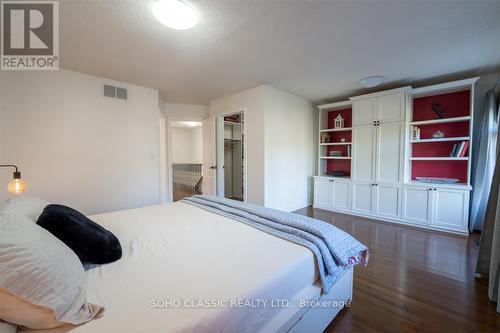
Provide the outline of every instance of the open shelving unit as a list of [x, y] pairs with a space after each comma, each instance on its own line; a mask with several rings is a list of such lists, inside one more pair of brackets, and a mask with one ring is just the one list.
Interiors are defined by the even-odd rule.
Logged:
[[[470, 187], [470, 156], [472, 132], [473, 109], [472, 92], [473, 84], [466, 80], [456, 82], [452, 85], [446, 84], [412, 90], [412, 104], [407, 117], [407, 131], [408, 135], [407, 146], [407, 183], [418, 183], [417, 177], [455, 178], [460, 181], [454, 184], [457, 186]], [[464, 156], [453, 156], [452, 152], [454, 145], [459, 145], [464, 141], [468, 146]], [[420, 129], [420, 138], [412, 138], [412, 130], [415, 126]], [[432, 108], [437, 104], [444, 114], [440, 117]], [[444, 136], [439, 138], [432, 135], [438, 131], [442, 132]]]
[[[319, 131], [318, 144], [319, 150], [318, 175], [328, 177], [350, 179], [352, 166], [351, 160], [352, 146], [352, 101], [341, 102], [328, 104], [318, 106], [319, 110]], [[344, 119], [344, 126], [340, 128], [335, 128], [335, 118], [340, 114]], [[342, 177], [332, 177], [331, 171], [344, 171], [346, 175]], [[337, 151], [340, 156], [333, 156], [333, 151]]]

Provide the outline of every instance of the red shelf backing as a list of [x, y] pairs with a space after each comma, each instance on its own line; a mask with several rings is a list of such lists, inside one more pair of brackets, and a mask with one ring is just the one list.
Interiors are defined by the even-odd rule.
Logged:
[[342, 142], [341, 139], [345, 139], [345, 142], [351, 142], [352, 140], [352, 132], [350, 131], [342, 131], [340, 132], [329, 132], [329, 134], [331, 142], [338, 143]]
[[344, 127], [351, 127], [352, 125], [352, 111], [351, 107], [346, 109], [338, 110], [328, 112], [328, 122], [327, 120], [328, 128], [330, 129], [334, 128], [334, 121], [337, 116], [338, 116], [339, 112], [344, 119]]
[[444, 118], [468, 116], [470, 115], [470, 92], [467, 90], [457, 92], [432, 96], [417, 98], [413, 99], [413, 117], [412, 121], [420, 121], [438, 119], [438, 117], [432, 109], [432, 104], [436, 103], [440, 105], [440, 109], [445, 112]]
[[412, 161], [412, 180], [416, 180], [416, 177], [435, 177], [454, 178], [458, 179], [463, 183], [467, 183], [467, 161]]
[[[413, 117], [412, 121], [421, 121], [438, 119], [438, 117], [432, 109], [432, 104], [436, 103], [440, 105], [440, 109], [445, 112], [444, 118], [461, 117], [470, 115], [470, 90], [462, 91], [432, 96], [417, 98], [413, 99]], [[413, 181], [418, 177], [436, 177], [455, 178], [464, 183], [468, 182], [467, 176], [468, 162], [464, 161], [451, 160], [449, 161], [411, 161], [412, 173], [411, 177]], [[433, 134], [438, 131], [444, 132], [444, 138], [453, 137], [468, 137], [470, 133], [470, 121], [423, 125], [419, 125], [421, 139], [431, 139]], [[442, 142], [416, 143], [412, 144], [412, 157], [449, 157], [454, 144], [459, 144], [460, 140], [456, 142]], [[465, 156], [469, 156], [468, 150]]]
[[[327, 124], [329, 129], [334, 128], [334, 122], [339, 113], [344, 119], [344, 127], [348, 128], [352, 126], [352, 108], [347, 108], [341, 110], [329, 111], [328, 114]], [[351, 160], [338, 159], [340, 160], [328, 160], [326, 169], [327, 172], [338, 171], [344, 171], [348, 175], [350, 175], [351, 167]], [[331, 142], [340, 143], [343, 139], [347, 142], [352, 142], [352, 131], [343, 131], [339, 132], [329, 132]], [[329, 156], [330, 151], [343, 151], [343, 156], [347, 156], [347, 145], [340, 145], [336, 146], [327, 146], [327, 156]]]
[[347, 175], [350, 175], [351, 165], [351, 160], [328, 160], [327, 165], [327, 172], [336, 171], [343, 171], [347, 173]]
[[420, 130], [420, 139], [431, 139], [433, 134], [439, 130], [444, 133], [444, 138], [451, 137], [464, 137], [469, 136], [469, 121], [462, 121], [464, 122], [444, 123], [440, 124], [422, 125], [417, 126]]
[[[452, 150], [454, 144], [459, 144], [462, 142], [460, 141], [456, 142], [444, 142], [418, 143], [412, 145], [413, 157], [449, 157]], [[468, 148], [464, 157], [470, 156], [468, 154]]]

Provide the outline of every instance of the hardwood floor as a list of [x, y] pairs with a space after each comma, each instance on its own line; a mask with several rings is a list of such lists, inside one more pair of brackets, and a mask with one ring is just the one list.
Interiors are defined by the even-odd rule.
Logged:
[[344, 309], [328, 327], [326, 332], [444, 332], [500, 332], [500, 315], [495, 312], [495, 303], [490, 303], [487, 296], [487, 281], [483, 279], [476, 279], [474, 275], [477, 253], [476, 243], [479, 239], [479, 235], [473, 234], [469, 238], [402, 226], [316, 209], [309, 207], [295, 212], [329, 222], [352, 235], [369, 248], [371, 256], [367, 267], [359, 265], [355, 268], [354, 294], [351, 308]]

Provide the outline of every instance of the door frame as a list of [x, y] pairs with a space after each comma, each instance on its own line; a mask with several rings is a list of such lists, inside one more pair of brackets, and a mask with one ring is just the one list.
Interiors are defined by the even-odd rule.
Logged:
[[230, 111], [220, 112], [215, 114], [215, 124], [216, 132], [215, 139], [216, 163], [217, 167], [216, 178], [216, 195], [225, 198], [224, 177], [224, 126], [224, 117], [230, 115], [241, 113], [243, 114], [245, 124], [243, 127], [243, 154], [244, 158], [243, 165], [243, 201], [247, 203], [247, 187], [248, 167], [247, 169], [248, 161], [248, 149], [247, 120], [247, 108], [242, 108], [235, 111]]
[[167, 120], [163, 113], [160, 111], [159, 121], [160, 143], [159, 145], [160, 149], [160, 173], [159, 177], [160, 181], [159, 196], [160, 194], [160, 203], [168, 203], [168, 176], [170, 172], [168, 171], [168, 167], [167, 135]]
[[203, 119], [192, 117], [165, 116], [166, 140], [167, 151], [166, 158], [166, 177], [167, 181], [166, 188], [166, 202], [170, 203], [173, 202], [173, 187], [172, 156], [172, 127], [171, 123], [174, 121], [189, 121], [202, 122]]

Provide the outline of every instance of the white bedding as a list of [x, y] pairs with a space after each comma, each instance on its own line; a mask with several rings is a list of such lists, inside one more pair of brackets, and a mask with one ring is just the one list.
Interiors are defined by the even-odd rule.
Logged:
[[[313, 254], [306, 248], [270, 235], [238, 222], [183, 203], [174, 203], [92, 216], [93, 220], [110, 230], [121, 240], [124, 256], [117, 262], [88, 270], [88, 301], [105, 306], [104, 317], [72, 329], [73, 332], [240, 332], [275, 331], [299, 310], [268, 306], [252, 307], [231, 307], [231, 300], [282, 298], [290, 299], [318, 297], [321, 288], [315, 283], [319, 278]], [[223, 303], [223, 307], [185, 308], [203, 299]], [[179, 300], [181, 307], [153, 307], [153, 302], [162, 306], [165, 299]]]

